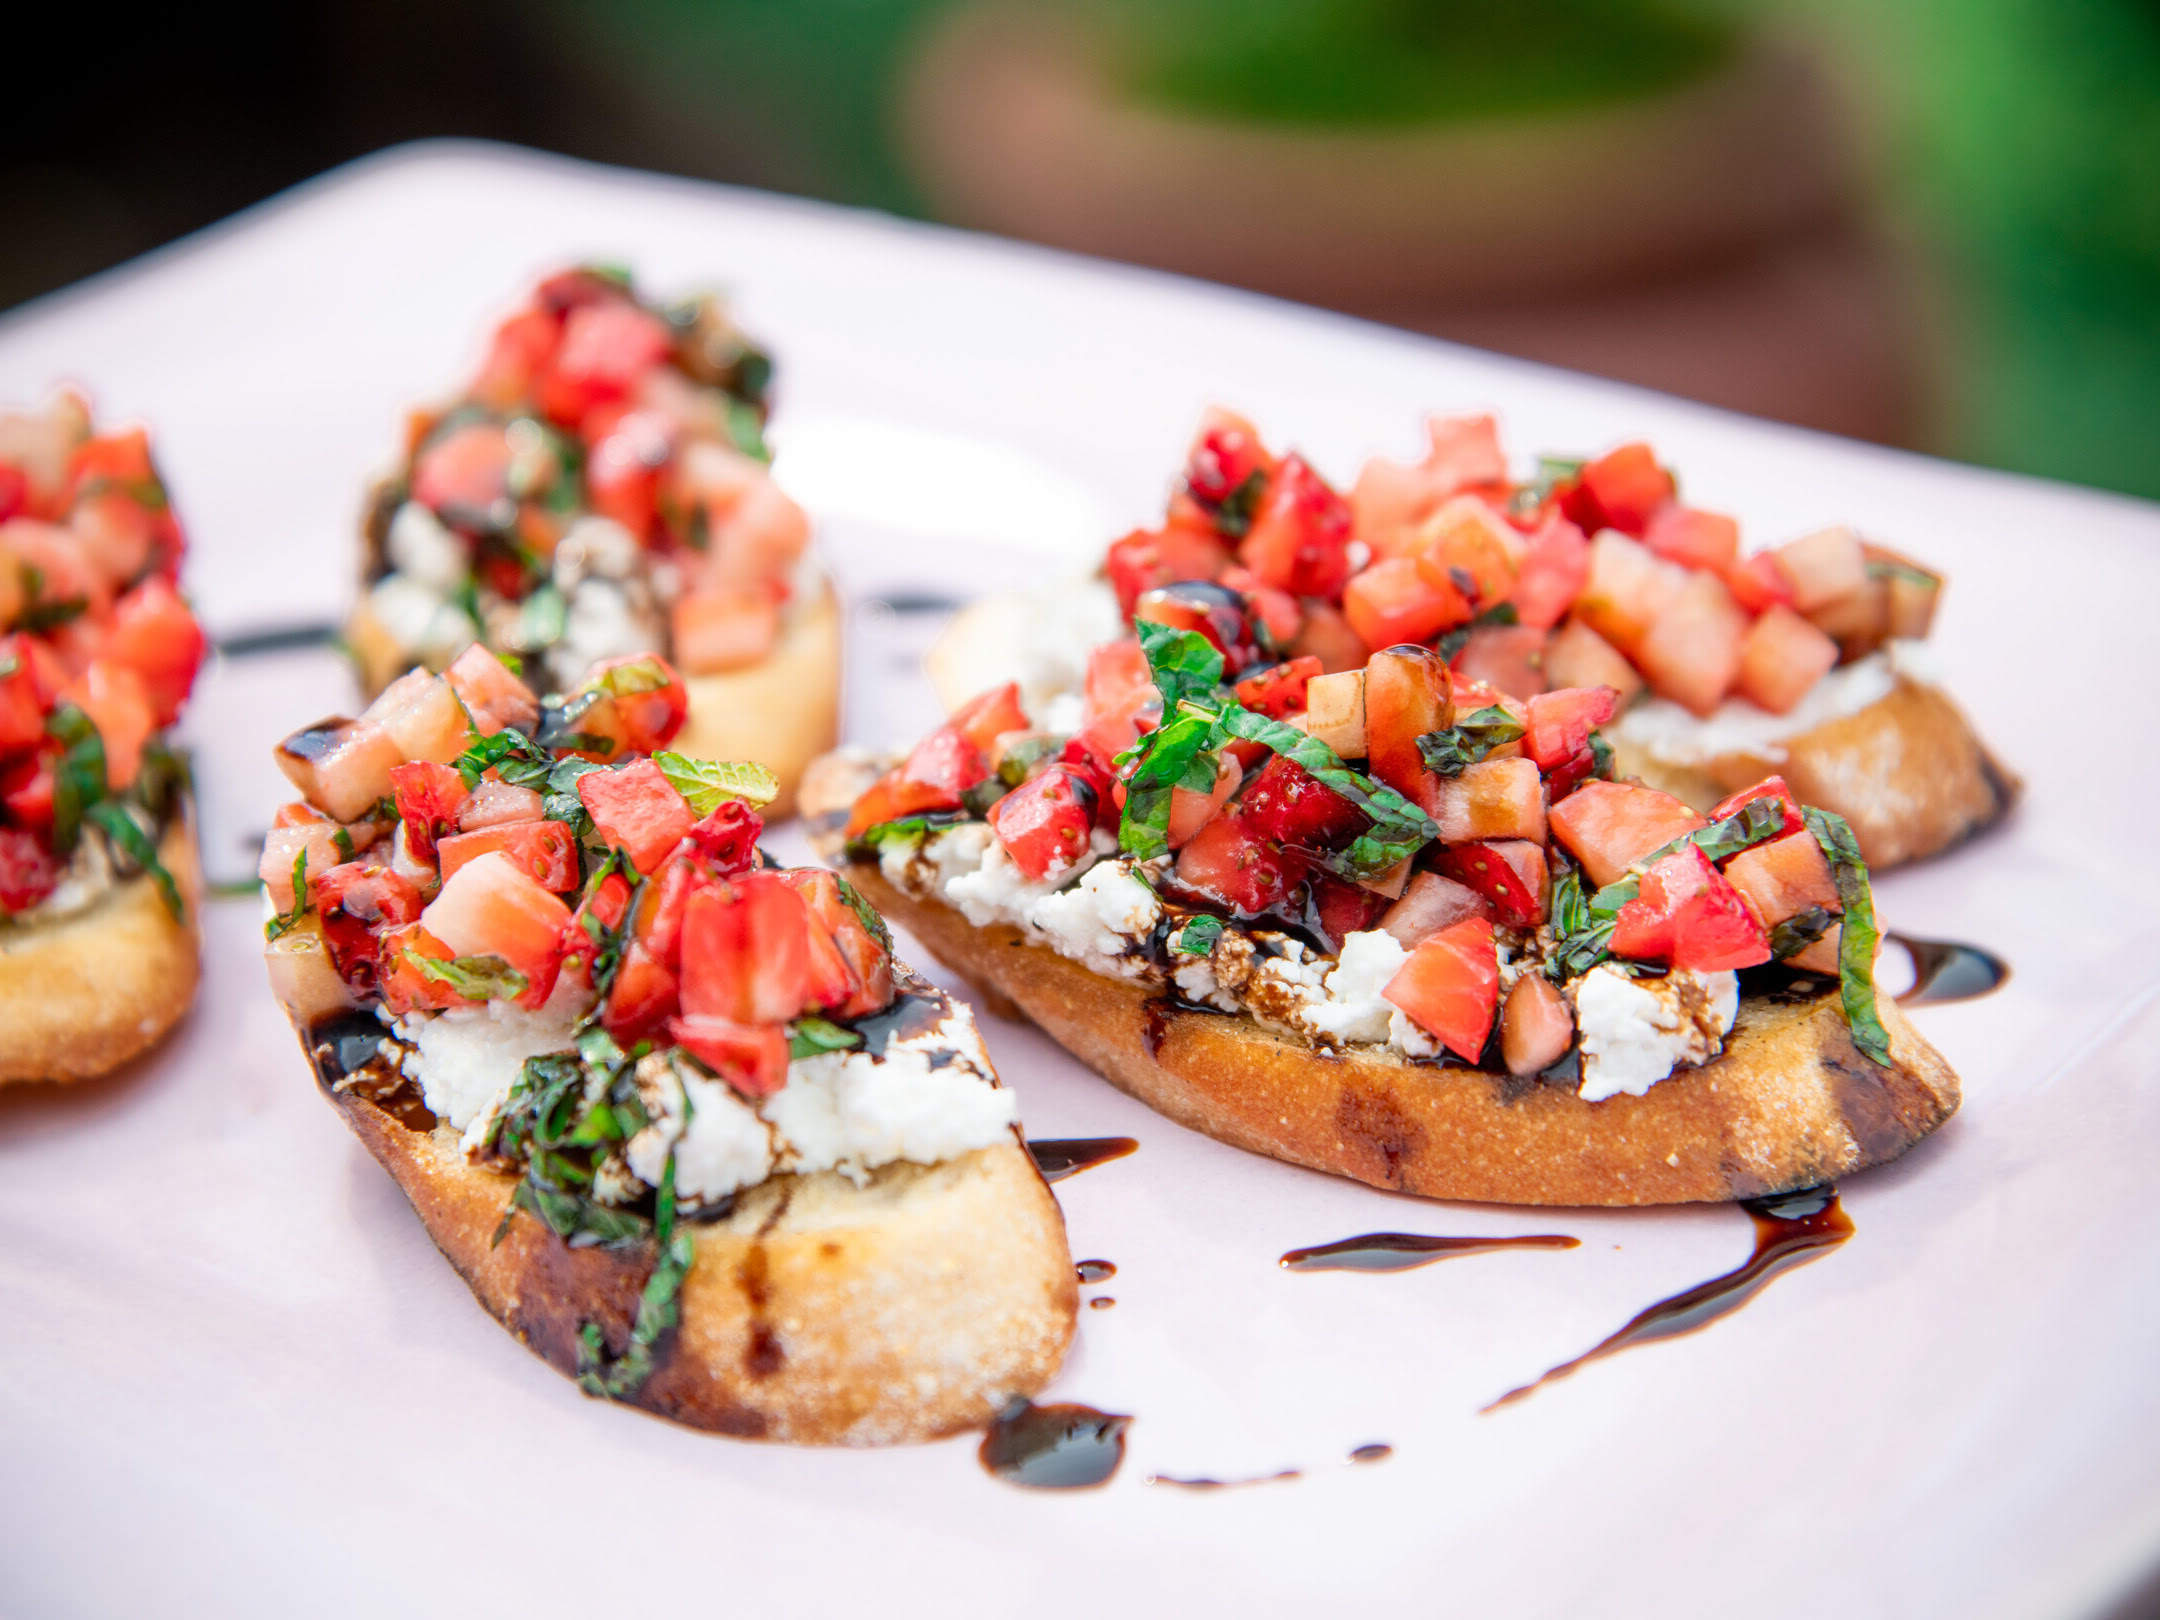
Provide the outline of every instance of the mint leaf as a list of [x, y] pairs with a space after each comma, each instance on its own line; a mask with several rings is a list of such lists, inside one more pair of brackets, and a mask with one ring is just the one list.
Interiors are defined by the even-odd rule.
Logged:
[[1223, 684], [1224, 662], [1222, 654], [1206, 638], [1195, 632], [1143, 620], [1135, 623], [1136, 634], [1162, 700], [1166, 719], [1180, 704], [1190, 700], [1210, 702]]
[[490, 954], [444, 960], [424, 955], [407, 945], [401, 955], [427, 979], [446, 985], [460, 995], [471, 1000], [512, 999], [524, 993], [529, 983], [527, 977], [501, 957]]
[[1223, 919], [1210, 914], [1201, 914], [1189, 918], [1172, 938], [1173, 948], [1183, 954], [1205, 957], [1211, 954], [1224, 929]]
[[1444, 777], [1458, 777], [1469, 765], [1481, 762], [1496, 749], [1523, 737], [1525, 727], [1496, 704], [1477, 711], [1453, 726], [1419, 736], [1418, 749], [1427, 768]]
[[[141, 872], [149, 876], [157, 888], [163, 903], [175, 922], [185, 921], [185, 905], [175, 880], [160, 860], [156, 845], [125, 807], [109, 800], [93, 806], [87, 812], [88, 819], [103, 831], [111, 842]], [[295, 901], [304, 909], [304, 897]]]
[[857, 1048], [863, 1044], [863, 1037], [855, 1031], [818, 1017], [804, 1017], [796, 1020], [790, 1029], [790, 1058], [796, 1059]]
[[699, 817], [711, 814], [724, 800], [733, 799], [745, 802], [753, 808], [762, 808], [778, 796], [779, 785], [773, 773], [762, 765], [750, 762], [714, 762], [663, 750], [651, 756], [670, 784], [680, 793]]

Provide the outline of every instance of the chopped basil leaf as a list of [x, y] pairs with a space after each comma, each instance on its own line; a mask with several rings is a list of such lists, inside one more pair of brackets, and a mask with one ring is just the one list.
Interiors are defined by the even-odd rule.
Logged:
[[[1632, 884], [1613, 885], [1599, 892], [1595, 900], [1586, 898], [1579, 869], [1564, 862], [1552, 882], [1550, 922], [1554, 943], [1544, 966], [1549, 977], [1560, 984], [1591, 969], [1608, 956], [1618, 906], [1633, 896]], [[1623, 897], [1614, 893], [1623, 887], [1628, 891]]]
[[772, 771], [754, 762], [714, 762], [662, 750], [652, 756], [671, 786], [675, 787], [699, 817], [710, 815], [725, 799], [741, 800], [757, 810], [778, 796], [779, 785]]
[[1780, 921], [1769, 930], [1769, 941], [1774, 960], [1783, 960], [1797, 954], [1822, 937], [1835, 920], [1834, 914], [1820, 906], [1812, 906]]
[[884, 919], [851, 882], [842, 874], [838, 879], [841, 895], [870, 936], [889, 954], [892, 949], [892, 939]]
[[1485, 609], [1475, 615], [1471, 621], [1447, 633], [1436, 644], [1436, 649], [1443, 660], [1451, 663], [1467, 644], [1474, 629], [1494, 626], [1512, 626], [1519, 623], [1519, 613], [1513, 602], [1501, 602]]
[[1609, 780], [1614, 779], [1614, 751], [1599, 731], [1592, 730], [1588, 740], [1594, 763], [1593, 773], [1598, 779]]
[[1217, 531], [1227, 538], [1238, 539], [1247, 534], [1267, 487], [1267, 476], [1263, 470], [1257, 468], [1250, 473], [1218, 504], [1210, 503], [1195, 495], [1196, 502], [1212, 513]]
[[1784, 806], [1781, 800], [1766, 797], [1751, 800], [1730, 817], [1672, 840], [1635, 864], [1637, 870], [1644, 870], [1690, 844], [1697, 845], [1713, 863], [1779, 835], [1784, 825]]
[[1418, 750], [1426, 766], [1441, 777], [1458, 777], [1469, 765], [1483, 761], [1492, 751], [1522, 738], [1525, 727], [1497, 705], [1478, 710], [1452, 727], [1419, 736]]
[[888, 847], [920, 844], [930, 832], [959, 823], [962, 818], [950, 812], [935, 812], [906, 816], [872, 826], [849, 841], [848, 851], [851, 855], [869, 851], [882, 853]]
[[1131, 761], [1120, 828], [1120, 847], [1143, 860], [1168, 853], [1167, 833], [1174, 789], [1181, 788], [1203, 794], [1212, 792], [1219, 770], [1214, 751], [1222, 739], [1221, 717], [1218, 711], [1204, 710], [1179, 713], [1156, 730], [1144, 735], [1119, 762]]
[[667, 666], [654, 656], [645, 656], [612, 666], [586, 682], [579, 695], [601, 693], [613, 697], [637, 695], [662, 690], [670, 684], [673, 678]]
[[1374, 876], [1408, 858], [1439, 835], [1437, 825], [1420, 809], [1391, 788], [1347, 766], [1327, 744], [1294, 727], [1233, 705], [1227, 705], [1222, 721], [1231, 735], [1263, 743], [1362, 810], [1372, 823], [1346, 850], [1322, 856], [1321, 863], [1337, 874], [1355, 881]]
[[137, 869], [153, 881], [166, 908], [176, 923], [185, 919], [185, 905], [176, 882], [159, 858], [157, 847], [149, 835], [122, 804], [108, 800], [89, 807], [86, 816]]
[[454, 764], [469, 790], [477, 786], [488, 768], [495, 769], [500, 779], [512, 785], [536, 787], [553, 773], [557, 762], [553, 753], [516, 729], [507, 727], [490, 735], [476, 735]]
[[472, 1000], [511, 999], [524, 993], [529, 983], [527, 976], [499, 956], [490, 954], [444, 960], [422, 954], [407, 945], [401, 955], [426, 978], [446, 985], [461, 996]]
[[1174, 949], [1184, 954], [1204, 957], [1210, 955], [1223, 932], [1224, 926], [1223, 920], [1210, 914], [1201, 914], [1188, 919], [1174, 935], [1172, 941]]
[[109, 793], [105, 753], [101, 736], [88, 715], [74, 704], [62, 704], [47, 718], [46, 732], [67, 746], [55, 764], [51, 841], [56, 854], [70, 854], [78, 841], [84, 815], [90, 807], [105, 800]]
[[1855, 1047], [1875, 1062], [1886, 1065], [1892, 1061], [1888, 1033], [1881, 1022], [1877, 1006], [1873, 969], [1879, 932], [1874, 913], [1869, 872], [1848, 822], [1836, 813], [1806, 805], [1802, 816], [1830, 864], [1839, 892], [1843, 912], [1839, 956], [1842, 1005]]
[[275, 914], [265, 925], [265, 939], [274, 941], [298, 926], [307, 913], [308, 905], [306, 872], [307, 868], [307, 852], [303, 847], [295, 856], [292, 869], [292, 886], [294, 897], [290, 911]]
[[790, 1059], [811, 1057], [830, 1052], [855, 1049], [863, 1044], [863, 1037], [855, 1031], [818, 1017], [805, 1017], [795, 1020], [790, 1033]]
[[1060, 753], [1066, 745], [1066, 739], [1047, 735], [1032, 735], [1019, 738], [1005, 746], [999, 757], [996, 778], [1005, 788], [1016, 788], [1023, 784], [1031, 768], [1040, 761]]

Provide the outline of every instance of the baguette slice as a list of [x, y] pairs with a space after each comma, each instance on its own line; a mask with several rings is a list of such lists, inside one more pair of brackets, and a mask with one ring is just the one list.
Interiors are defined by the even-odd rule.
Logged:
[[[841, 612], [831, 582], [820, 575], [816, 595], [784, 622], [780, 637], [766, 658], [742, 669], [685, 677], [690, 715], [673, 746], [679, 752], [706, 759], [755, 761], [773, 770], [781, 792], [764, 813], [775, 822], [793, 813], [798, 785], [808, 763], [836, 742], [841, 685]], [[364, 595], [345, 625], [345, 636], [369, 699], [413, 666], [413, 659], [368, 608]]]
[[1002, 924], [978, 929], [953, 907], [904, 895], [871, 862], [849, 862], [845, 873], [878, 909], [987, 994], [994, 1008], [1015, 1007], [1104, 1077], [1170, 1118], [1229, 1144], [1384, 1188], [1435, 1198], [1510, 1204], [1623, 1206], [1735, 1200], [1813, 1186], [1897, 1157], [1952, 1115], [1960, 1101], [1958, 1078], [1887, 997], [1879, 1004], [1895, 1062], [1880, 1067], [1854, 1048], [1834, 989], [1790, 999], [1746, 998], [1722, 1056], [1634, 1095], [1588, 1104], [1570, 1090], [1482, 1071], [1409, 1062], [1382, 1051], [1322, 1052], [1243, 1017], [1197, 1010], [1169, 1001], [1149, 986], [1094, 973]]
[[106, 1074], [155, 1045], [181, 1020], [192, 1002], [201, 971], [197, 920], [202, 884], [191, 809], [173, 816], [158, 851], [185, 899], [185, 918], [174, 920], [149, 876], [125, 879], [87, 909], [58, 921], [0, 925], [0, 1081], [74, 1081]]
[[1834, 811], [1850, 822], [1869, 866], [1877, 871], [1938, 853], [2002, 819], [2022, 793], [2022, 782], [1993, 758], [1955, 702], [1939, 689], [1901, 675], [1890, 692], [1851, 714], [1827, 721], [1780, 743], [1775, 759], [1755, 750], [1726, 753], [1691, 765], [1666, 762], [1610, 731], [1617, 774], [1635, 776], [1705, 812], [1726, 796], [1780, 772], [1800, 801]]
[[[662, 1339], [654, 1373], [626, 1402], [693, 1427], [746, 1438], [805, 1444], [871, 1445], [922, 1441], [983, 1424], [1012, 1396], [1037, 1393], [1057, 1371], [1073, 1332], [1078, 1292], [1059, 1207], [1018, 1136], [933, 1166], [892, 1163], [858, 1186], [836, 1172], [777, 1176], [738, 1195], [725, 1216], [694, 1221], [695, 1260], [680, 1293], [680, 1327]], [[655, 1256], [650, 1242], [630, 1251], [570, 1247], [529, 1213], [516, 1213], [497, 1244], [516, 1178], [468, 1163], [453, 1129], [433, 1121], [409, 1083], [385, 1092], [368, 1072], [340, 1080], [329, 1048], [300, 1030], [319, 1079], [353, 1131], [400, 1186], [431, 1237], [489, 1312], [556, 1370], [575, 1376], [581, 1323], [598, 1321], [612, 1353], [623, 1349]], [[909, 980], [913, 993], [939, 994], [924, 982]]]

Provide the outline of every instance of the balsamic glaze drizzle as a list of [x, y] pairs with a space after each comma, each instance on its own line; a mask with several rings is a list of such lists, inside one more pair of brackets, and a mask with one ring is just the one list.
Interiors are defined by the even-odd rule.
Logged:
[[1029, 1150], [1045, 1180], [1053, 1183], [1136, 1152], [1140, 1144], [1130, 1137], [1043, 1139], [1028, 1142]]
[[2009, 964], [1993, 953], [1963, 942], [1921, 938], [1892, 931], [1884, 938], [1904, 948], [1911, 957], [1915, 976], [1913, 985], [1896, 999], [1903, 1006], [1943, 1004], [1985, 997], [2000, 988], [2010, 976]]
[[1344, 1271], [1393, 1272], [1425, 1266], [1452, 1257], [1511, 1248], [1563, 1250], [1580, 1247], [1578, 1238], [1560, 1234], [1457, 1237], [1378, 1231], [1317, 1246], [1292, 1250], [1280, 1256], [1279, 1265], [1295, 1271], [1337, 1270]]
[[1076, 1489], [1101, 1486], [1115, 1474], [1124, 1457], [1126, 1432], [1132, 1418], [1072, 1403], [1037, 1406], [1022, 1397], [1014, 1397], [989, 1424], [977, 1454], [986, 1471], [1010, 1484], [1034, 1489]]

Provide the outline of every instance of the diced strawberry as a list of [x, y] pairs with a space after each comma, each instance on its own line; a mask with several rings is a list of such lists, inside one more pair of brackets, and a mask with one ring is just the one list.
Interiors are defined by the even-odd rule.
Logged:
[[752, 871], [733, 881], [732, 892], [718, 885], [699, 888], [690, 895], [683, 914], [681, 1000], [684, 1012], [762, 1024], [784, 1024], [804, 1011], [810, 988], [809, 912], [799, 893], [775, 873]]
[[1507, 998], [1500, 1016], [1500, 1037], [1503, 1062], [1511, 1074], [1526, 1076], [1538, 1073], [1560, 1060], [1575, 1043], [1576, 1032], [1573, 1013], [1557, 987], [1540, 972], [1529, 972], [1519, 977]]
[[754, 664], [767, 657], [779, 638], [781, 603], [768, 588], [739, 589], [702, 587], [683, 592], [671, 609], [672, 649], [682, 668], [694, 674], [710, 674]]
[[1638, 542], [1609, 529], [1597, 535], [1589, 547], [1589, 574], [1574, 609], [1574, 614], [1622, 652], [1632, 655], [1690, 578], [1689, 572], [1653, 554]]
[[784, 1088], [788, 1077], [789, 1051], [786, 1029], [777, 1026], [748, 1024], [710, 1015], [687, 1014], [668, 1021], [669, 1036], [742, 1095], [756, 1101]]
[[1840, 526], [1822, 530], [1779, 545], [1772, 554], [1779, 570], [1792, 583], [1792, 607], [1808, 617], [1827, 605], [1861, 590], [1867, 583], [1866, 563], [1860, 540], [1851, 529]]
[[1170, 810], [1165, 836], [1170, 849], [1180, 848], [1219, 813], [1243, 780], [1245, 772], [1237, 760], [1226, 752], [1219, 757], [1216, 779], [1211, 790], [1203, 793], [1179, 787], [1172, 788]]
[[1592, 689], [1603, 686], [1616, 692], [1616, 707], [1624, 707], [1645, 686], [1641, 675], [1621, 652], [1582, 621], [1570, 618], [1555, 632], [1545, 652], [1545, 670], [1553, 688]]
[[1705, 718], [1717, 709], [1740, 672], [1743, 644], [1750, 630], [1750, 620], [1718, 576], [1703, 572], [1691, 573], [1634, 650], [1634, 656], [1655, 691]]
[[1254, 425], [1243, 417], [1214, 406], [1205, 413], [1188, 457], [1181, 482], [1194, 499], [1208, 508], [1219, 508], [1256, 473], [1264, 475], [1273, 470], [1274, 460], [1266, 450]]
[[1280, 904], [1294, 884], [1305, 875], [1307, 864], [1302, 856], [1277, 848], [1255, 834], [1233, 815], [1212, 819], [1179, 852], [1175, 869], [1176, 880], [1184, 889], [1245, 918], [1256, 916]]
[[1159, 587], [1143, 593], [1135, 607], [1134, 618], [1202, 635], [1224, 656], [1226, 672], [1234, 677], [1259, 658], [1259, 642], [1247, 613], [1245, 599], [1228, 587], [1208, 582], [1188, 581]]
[[66, 868], [35, 834], [22, 827], [0, 826], [0, 916], [25, 910], [45, 900], [57, 886]]
[[680, 844], [697, 819], [687, 803], [652, 759], [641, 759], [621, 769], [589, 771], [577, 779], [578, 794], [601, 836], [611, 845], [621, 849], [641, 875], [651, 873]]
[[1554, 513], [1530, 539], [1508, 599], [1515, 605], [1520, 624], [1547, 630], [1560, 623], [1587, 583], [1589, 572], [1589, 546], [1580, 528]]
[[1002, 797], [990, 808], [988, 819], [992, 831], [1016, 866], [1032, 881], [1042, 881], [1071, 867], [1088, 849], [1096, 811], [1094, 789], [1075, 772], [1061, 765], [1052, 765]]
[[1278, 464], [1238, 550], [1238, 560], [1265, 584], [1297, 596], [1334, 597], [1342, 588], [1350, 570], [1347, 551], [1351, 528], [1349, 504], [1301, 457], [1292, 453]]
[[414, 956], [449, 962], [456, 954], [418, 923], [385, 930], [376, 941], [375, 986], [389, 1012], [398, 1017], [418, 1010], [439, 1010], [480, 1005], [439, 979], [431, 977], [410, 960]]
[[54, 816], [55, 777], [51, 762], [53, 755], [26, 755], [0, 770], [0, 804], [15, 822], [43, 833], [50, 829]]
[[1843, 908], [1831, 869], [1813, 834], [1802, 829], [1732, 855], [1724, 866], [1724, 874], [1765, 929], [1816, 906], [1835, 914]]
[[1500, 839], [1522, 839], [1542, 845], [1546, 835], [1546, 806], [1544, 789], [1537, 766], [1528, 758], [1488, 759], [1469, 765], [1454, 777], [1435, 777], [1430, 812], [1438, 825], [1441, 843], [1451, 844]]
[[1339, 953], [1349, 934], [1374, 929], [1392, 904], [1386, 896], [1317, 868], [1308, 877], [1304, 923], [1327, 950]]
[[490, 852], [469, 861], [447, 880], [421, 916], [421, 924], [456, 956], [499, 956], [526, 977], [529, 989], [520, 1004], [535, 1005], [545, 1001], [557, 975], [570, 909], [560, 898], [537, 883], [500, 852]]
[[763, 830], [763, 819], [740, 800], [723, 800], [711, 813], [693, 826], [687, 835], [701, 862], [719, 875], [732, 876], [750, 869], [754, 862], [756, 842]]
[[1738, 551], [1739, 533], [1737, 521], [1722, 514], [1671, 504], [1656, 511], [1643, 534], [1644, 543], [1658, 556], [1690, 568], [1706, 570], [1722, 575], [1734, 565]]
[[1345, 846], [1368, 825], [1368, 817], [1349, 800], [1321, 783], [1290, 759], [1272, 753], [1239, 798], [1237, 817], [1258, 836], [1307, 851], [1324, 852]]
[[442, 879], [447, 880], [468, 862], [486, 853], [501, 852], [519, 869], [551, 892], [565, 894], [579, 885], [579, 865], [576, 839], [568, 825], [553, 820], [532, 820], [445, 837], [435, 846]]
[[1589, 753], [1589, 733], [1609, 722], [1617, 709], [1618, 695], [1610, 686], [1587, 688], [1565, 688], [1531, 697], [1527, 705], [1523, 749], [1539, 770], [1548, 773], [1562, 770]]
[[1246, 708], [1277, 718], [1303, 710], [1306, 705], [1306, 692], [1309, 681], [1324, 672], [1319, 658], [1307, 655], [1269, 666], [1243, 678], [1236, 685], [1237, 700]]
[[1428, 856], [1438, 873], [1481, 897], [1499, 921], [1520, 927], [1536, 927], [1546, 919], [1548, 866], [1544, 843], [1524, 840], [1507, 839], [1442, 846]]
[[1285, 650], [1293, 657], [1310, 656], [1318, 658], [1325, 673], [1342, 673], [1361, 669], [1369, 651], [1361, 636], [1338, 607], [1316, 599], [1303, 602], [1304, 618], [1297, 635]]
[[1099, 645], [1090, 651], [1083, 691], [1083, 724], [1081, 736], [1088, 750], [1106, 772], [1117, 754], [1132, 746], [1145, 723], [1160, 712], [1161, 699], [1137, 640], [1129, 639]]
[[601, 1024], [620, 1044], [655, 1038], [679, 1007], [678, 975], [656, 957], [642, 941], [631, 940], [617, 965], [601, 1015]]
[[481, 733], [489, 736], [509, 727], [529, 732], [539, 717], [539, 702], [530, 689], [494, 653], [477, 643], [457, 655], [444, 674]]
[[1402, 556], [1376, 561], [1351, 578], [1343, 589], [1342, 609], [1352, 627], [1368, 648], [1375, 651], [1400, 644], [1424, 642], [1472, 618], [1473, 607], [1458, 582], [1428, 573], [1420, 560]]
[[1399, 646], [1375, 652], [1366, 664], [1364, 688], [1365, 752], [1371, 774], [1429, 812], [1437, 802], [1437, 778], [1425, 765], [1417, 742], [1422, 735], [1448, 727], [1454, 721], [1451, 676], [1436, 652], [1423, 647]]
[[690, 895], [709, 884], [710, 876], [687, 851], [674, 856], [646, 884], [635, 922], [635, 933], [657, 960], [674, 969], [680, 964], [683, 923]]
[[1671, 475], [1658, 464], [1649, 445], [1637, 441], [1620, 447], [1584, 465], [1579, 478], [1581, 488], [1593, 502], [1604, 523], [1629, 535], [1642, 537], [1653, 515], [1674, 497], [1675, 486]]
[[1776, 605], [1791, 605], [1794, 595], [1794, 585], [1771, 552], [1760, 552], [1734, 563], [1725, 573], [1726, 583], [1742, 606], [1750, 612], [1759, 614]]
[[827, 934], [844, 958], [856, 988], [851, 998], [830, 1009], [837, 1018], [857, 1018], [886, 1007], [893, 997], [890, 954], [871, 933], [843, 895], [836, 873], [800, 867], [780, 874], [803, 898], [812, 918], [813, 932]]
[[1735, 969], [1767, 962], [1771, 954], [1766, 935], [1735, 889], [1697, 846], [1690, 844], [1657, 861], [1643, 873], [1638, 896], [1621, 907], [1610, 943], [1614, 955], [1704, 971]]
[[1460, 678], [1483, 683], [1512, 696], [1526, 698], [1545, 691], [1549, 683], [1544, 665], [1548, 631], [1529, 626], [1490, 625], [1472, 629], [1450, 666]]
[[508, 486], [514, 454], [504, 424], [482, 420], [454, 428], [429, 442], [415, 458], [412, 485], [413, 497], [453, 527], [482, 532], [503, 528], [511, 521], [516, 504]]
[[616, 760], [666, 749], [675, 738], [687, 717], [688, 697], [684, 682], [667, 661], [651, 654], [633, 654], [596, 662], [585, 677], [579, 692], [596, 694], [576, 718], [577, 730], [609, 738], [616, 746], [606, 757]]
[[1142, 593], [1183, 580], [1215, 581], [1230, 564], [1233, 554], [1229, 545], [1213, 533], [1180, 525], [1169, 525], [1157, 530], [1134, 530], [1110, 546], [1104, 567], [1123, 613], [1129, 620]]
[[1580, 862], [1591, 883], [1600, 888], [1624, 876], [1631, 865], [1677, 838], [1706, 825], [1703, 819], [1677, 798], [1639, 784], [1590, 781], [1550, 807], [1549, 817], [1552, 836]]
[[46, 705], [39, 692], [37, 680], [22, 649], [29, 645], [27, 636], [10, 635], [0, 639], [0, 669], [9, 671], [0, 675], [0, 759], [37, 749], [44, 741]]
[[1748, 803], [1766, 799], [1775, 801], [1782, 807], [1783, 819], [1780, 836], [1805, 830], [1805, 823], [1800, 804], [1781, 774], [1772, 774], [1754, 785], [1731, 795], [1716, 805], [1709, 814], [1709, 821], [1713, 823], [1724, 820], [1740, 812]]
[[28, 477], [20, 468], [5, 462], [0, 462], [0, 522], [5, 522], [25, 513], [30, 503], [30, 486]]
[[951, 715], [949, 723], [987, 757], [1000, 737], [1015, 731], [1026, 731], [1028, 720], [1020, 699], [1018, 683], [1008, 682], [981, 694], [962, 705]]
[[1380, 918], [1379, 927], [1397, 939], [1405, 948], [1413, 948], [1428, 936], [1467, 917], [1492, 917], [1492, 905], [1482, 893], [1452, 878], [1429, 871], [1415, 871], [1401, 895]]
[[564, 323], [560, 343], [537, 381], [537, 401], [548, 418], [574, 431], [594, 407], [626, 398], [645, 372], [670, 353], [673, 343], [665, 324], [630, 301], [612, 301], [573, 308]]
[[1382, 996], [1464, 1061], [1476, 1063], [1492, 1030], [1498, 995], [1498, 962], [1492, 923], [1484, 918], [1466, 918], [1425, 938], [1383, 990]]

